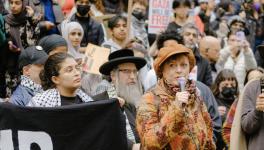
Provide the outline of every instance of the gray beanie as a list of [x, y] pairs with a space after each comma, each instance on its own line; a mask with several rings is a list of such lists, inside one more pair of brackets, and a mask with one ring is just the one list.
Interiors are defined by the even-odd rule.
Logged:
[[66, 46], [67, 48], [67, 43], [65, 39], [61, 36], [56, 34], [51, 34], [53, 35], [49, 35], [42, 38], [40, 40], [38, 43], [38, 46], [39, 44], [42, 48], [43, 46], [44, 51], [48, 54], [57, 47], [62, 46]]

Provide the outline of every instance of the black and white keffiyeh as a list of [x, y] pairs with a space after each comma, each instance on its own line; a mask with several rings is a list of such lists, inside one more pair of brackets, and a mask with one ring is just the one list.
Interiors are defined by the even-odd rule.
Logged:
[[22, 75], [21, 76], [21, 83], [19, 83], [23, 86], [28, 88], [32, 90], [35, 95], [39, 93], [42, 93], [43, 91], [42, 87], [41, 85], [34, 82], [33, 80], [26, 76]]
[[[37, 107], [56, 107], [61, 106], [61, 99], [60, 94], [58, 90], [54, 88], [55, 89], [50, 89], [40, 94], [38, 94], [32, 98], [30, 102], [29, 101], [28, 106]], [[77, 89], [76, 94], [80, 97], [83, 102], [88, 102], [93, 101], [93, 99], [81, 90], [79, 89]]]

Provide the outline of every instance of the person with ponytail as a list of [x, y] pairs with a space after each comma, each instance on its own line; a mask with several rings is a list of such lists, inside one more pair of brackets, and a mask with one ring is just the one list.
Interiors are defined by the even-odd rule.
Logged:
[[33, 97], [27, 106], [40, 107], [57, 107], [65, 105], [69, 105], [92, 101], [94, 100], [80, 89], [81, 83], [81, 67], [72, 56], [66, 53], [56, 53], [56, 54], [49, 56], [44, 66], [44, 68], [40, 75], [41, 83], [42, 87], [46, 91]]

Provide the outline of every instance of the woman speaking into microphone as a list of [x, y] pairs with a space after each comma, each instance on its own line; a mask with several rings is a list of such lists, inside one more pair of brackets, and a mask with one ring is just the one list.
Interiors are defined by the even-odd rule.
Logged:
[[144, 94], [138, 107], [136, 123], [141, 142], [141, 149], [165, 149], [180, 150], [184, 149], [193, 150], [202, 150], [207, 149], [214, 150], [215, 146], [213, 139], [212, 123], [209, 114], [203, 101], [200, 95], [200, 92], [196, 86], [195, 81], [188, 79], [189, 74], [191, 70], [195, 65], [195, 58], [191, 50], [179, 44], [176, 44], [169, 47], [165, 47], [160, 50], [157, 57], [154, 62], [154, 68], [158, 78], [158, 84], [151, 90], [145, 94]]

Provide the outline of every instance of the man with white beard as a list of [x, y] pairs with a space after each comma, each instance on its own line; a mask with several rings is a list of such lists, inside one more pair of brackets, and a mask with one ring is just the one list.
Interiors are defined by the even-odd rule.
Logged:
[[143, 94], [143, 89], [141, 84], [138, 79], [138, 70], [142, 68], [142, 67], [146, 65], [146, 60], [143, 58], [135, 57], [133, 51], [129, 49], [122, 49], [111, 53], [108, 58], [110, 60], [101, 66], [99, 70], [103, 75], [110, 76], [110, 80], [108, 82], [104, 80], [97, 86], [95, 94], [99, 94], [107, 91], [108, 98], [118, 98], [120, 105], [124, 110], [124, 114], [126, 117], [126, 127], [127, 133], [128, 149], [139, 149], [140, 145], [139, 142], [140, 140], [137, 133], [135, 124], [136, 112], [136, 106], [140, 99]]

